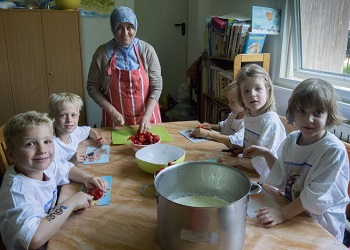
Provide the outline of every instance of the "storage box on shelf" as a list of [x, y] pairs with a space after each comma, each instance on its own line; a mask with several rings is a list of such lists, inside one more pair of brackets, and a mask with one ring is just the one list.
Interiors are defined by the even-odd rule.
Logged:
[[239, 54], [234, 57], [234, 59], [224, 58], [209, 56], [205, 53], [202, 54], [202, 73], [201, 94], [199, 100], [199, 121], [202, 122], [216, 123], [225, 119], [230, 112], [226, 98], [223, 94], [223, 90], [229, 83], [233, 82], [240, 68], [244, 65], [250, 63], [256, 63], [263, 67], [269, 73], [270, 57], [270, 53], [254, 54]]

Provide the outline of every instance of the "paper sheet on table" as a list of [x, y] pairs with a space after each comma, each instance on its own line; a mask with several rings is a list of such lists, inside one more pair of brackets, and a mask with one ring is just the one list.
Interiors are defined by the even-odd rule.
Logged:
[[86, 154], [89, 156], [83, 161], [83, 164], [95, 164], [108, 163], [109, 161], [110, 150], [110, 146], [109, 145], [105, 145], [101, 147], [95, 146], [88, 146], [86, 150]]
[[263, 189], [259, 194], [251, 195], [249, 197], [247, 212], [248, 217], [253, 218], [257, 217], [256, 216], [256, 210], [257, 212], [260, 207], [267, 207], [280, 208], [280, 207], [277, 202], [273, 199], [271, 195], [270, 195]]
[[108, 182], [108, 187], [106, 191], [104, 192], [104, 196], [100, 199], [98, 200], [97, 204], [98, 206], [107, 205], [110, 203], [110, 199], [112, 183], [112, 176], [102, 176], [100, 177]]
[[[138, 127], [132, 128], [134, 127], [124, 127], [117, 130], [113, 130], [112, 133], [112, 143], [115, 144], [128, 144], [131, 142], [127, 139], [131, 136], [135, 135], [137, 132]], [[172, 142], [173, 140], [168, 131], [164, 126], [158, 126], [154, 125], [155, 126], [152, 126], [150, 132], [151, 130], [152, 134], [156, 134], [160, 136], [161, 140], [161, 142]]]
[[193, 132], [193, 129], [187, 129], [185, 130], [179, 130], [178, 132], [189, 140], [194, 143], [202, 142], [210, 140], [209, 138], [199, 138], [191, 137], [191, 133]]

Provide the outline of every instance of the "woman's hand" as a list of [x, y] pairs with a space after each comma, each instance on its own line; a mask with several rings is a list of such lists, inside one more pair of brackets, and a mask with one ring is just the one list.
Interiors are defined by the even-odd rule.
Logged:
[[259, 210], [256, 216], [257, 219], [260, 224], [267, 228], [270, 228], [285, 221], [283, 217], [281, 209], [272, 208], [268, 207], [261, 207], [263, 208], [259, 208]]
[[123, 126], [125, 123], [124, 118], [115, 108], [113, 111], [109, 113], [110, 116], [115, 126]]
[[141, 133], [145, 132], [150, 131], [151, 127], [150, 119], [149, 119], [146, 117], [142, 117], [139, 127], [138, 132]]

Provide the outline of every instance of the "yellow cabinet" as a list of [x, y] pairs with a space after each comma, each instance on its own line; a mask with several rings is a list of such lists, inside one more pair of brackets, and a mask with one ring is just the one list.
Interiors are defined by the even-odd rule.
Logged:
[[[36, 110], [42, 112], [48, 112], [48, 98], [52, 93], [67, 92], [71, 92], [80, 95], [84, 101], [84, 90], [81, 39], [80, 16], [78, 11], [28, 10], [0, 10], [0, 52], [6, 56], [0, 58], [0, 72], [5, 71], [0, 77], [1, 98], [0, 101], [1, 108], [0, 115], [0, 124], [4, 124], [11, 115], [31, 110]], [[81, 116], [81, 124], [86, 123], [86, 113], [83, 109]], [[4, 111], [3, 105], [9, 109]]]

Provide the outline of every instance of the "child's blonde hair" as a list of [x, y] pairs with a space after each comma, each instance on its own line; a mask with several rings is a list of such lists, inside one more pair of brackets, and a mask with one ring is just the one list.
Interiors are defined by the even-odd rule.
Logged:
[[78, 109], [81, 110], [83, 106], [83, 102], [80, 96], [72, 93], [59, 93], [57, 94], [52, 94], [49, 98], [49, 108], [50, 116], [53, 117], [59, 113], [63, 108], [63, 106], [67, 103], [71, 103], [76, 106], [80, 108]]
[[301, 82], [294, 90], [288, 102], [288, 107], [286, 113], [286, 117], [289, 123], [293, 123], [295, 119], [294, 114], [297, 110], [301, 109], [305, 109], [311, 107], [316, 107], [321, 110], [327, 111], [328, 115], [326, 123], [326, 127], [331, 127], [334, 125], [339, 125], [345, 120], [340, 113], [337, 103], [338, 97], [332, 85], [326, 81], [316, 78], [310, 78]]
[[40, 126], [46, 126], [53, 130], [53, 122], [46, 113], [41, 113], [34, 111], [30, 111], [23, 113], [21, 113], [9, 119], [4, 125], [3, 132], [5, 140], [8, 150], [14, 150], [18, 138], [20, 137], [29, 129]]
[[260, 108], [259, 113], [260, 114], [267, 113], [265, 112], [272, 111], [276, 111], [276, 107], [272, 81], [269, 75], [265, 70], [265, 69], [260, 66], [256, 64], [246, 64], [239, 70], [235, 80], [237, 84], [238, 88], [237, 93], [238, 101], [239, 101], [241, 105], [246, 111], [246, 112], [250, 113], [250, 111], [245, 105], [243, 101], [243, 99], [241, 91], [241, 83], [245, 81], [248, 77], [252, 77], [256, 78], [260, 80], [264, 83], [266, 88], [269, 93], [267, 97], [267, 100], [264, 106]]
[[237, 96], [237, 91], [238, 87], [236, 83], [237, 82], [233, 82], [229, 84], [223, 89], [223, 94], [226, 98], [229, 94], [233, 94]]

